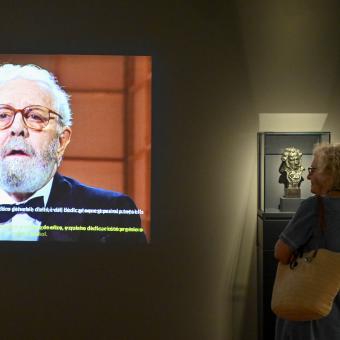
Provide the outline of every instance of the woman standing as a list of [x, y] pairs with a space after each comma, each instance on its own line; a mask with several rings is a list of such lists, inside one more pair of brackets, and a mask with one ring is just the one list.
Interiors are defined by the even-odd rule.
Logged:
[[[322, 144], [315, 148], [313, 153], [314, 157], [307, 177], [311, 182], [311, 192], [316, 195], [303, 201], [297, 212], [284, 230], [280, 235], [275, 247], [275, 256], [277, 260], [284, 264], [288, 264], [294, 252], [303, 245], [310, 239], [304, 249], [307, 251], [317, 248], [315, 247], [324, 248], [340, 253], [340, 144]], [[290, 321], [277, 318], [275, 340], [340, 340], [340, 295], [338, 294], [334, 300], [333, 307], [329, 315], [319, 320], [307, 321]], [[320, 230], [319, 209], [318, 196], [320, 196], [324, 207], [326, 228], [323, 235]]]

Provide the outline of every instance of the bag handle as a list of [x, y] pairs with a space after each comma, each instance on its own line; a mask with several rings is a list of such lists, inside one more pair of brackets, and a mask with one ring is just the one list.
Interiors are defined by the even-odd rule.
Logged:
[[319, 223], [322, 234], [324, 234], [325, 228], [326, 230], [325, 214], [325, 210], [322, 198], [321, 196], [317, 196], [319, 209]]

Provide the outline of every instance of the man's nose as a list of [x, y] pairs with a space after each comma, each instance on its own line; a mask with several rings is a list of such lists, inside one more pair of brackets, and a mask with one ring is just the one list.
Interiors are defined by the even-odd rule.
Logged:
[[10, 127], [10, 132], [12, 136], [20, 136], [27, 137], [28, 135], [28, 130], [23, 118], [22, 114], [19, 112], [18, 111], [14, 118], [12, 125]]

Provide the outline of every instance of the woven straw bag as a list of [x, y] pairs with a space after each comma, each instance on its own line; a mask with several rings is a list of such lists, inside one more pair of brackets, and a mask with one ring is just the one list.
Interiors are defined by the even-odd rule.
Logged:
[[333, 252], [326, 249], [319, 249], [305, 253], [300, 257], [296, 258], [293, 266], [291, 265], [278, 264], [273, 290], [271, 305], [273, 312], [279, 317], [286, 320], [299, 321], [315, 320], [324, 317], [330, 313], [334, 299], [340, 289], [340, 253]]
[[[340, 253], [335, 252], [325, 249], [316, 249], [307, 253], [303, 251], [306, 246], [314, 236], [312, 235], [308, 241], [295, 253], [289, 265], [279, 263], [277, 269], [273, 290], [271, 305], [273, 312], [279, 317], [286, 320], [299, 321], [316, 320], [328, 315], [332, 309], [333, 301], [340, 289]], [[319, 222], [320, 230], [323, 236], [326, 229], [325, 215], [325, 211], [322, 197], [317, 195], [319, 211]]]

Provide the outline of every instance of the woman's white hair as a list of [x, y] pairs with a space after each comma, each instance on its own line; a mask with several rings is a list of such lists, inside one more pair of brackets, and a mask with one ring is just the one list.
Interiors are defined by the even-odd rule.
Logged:
[[69, 102], [70, 97], [61, 87], [58, 83], [54, 75], [46, 70], [38, 66], [32, 64], [22, 65], [6, 64], [0, 65], [0, 85], [12, 80], [17, 79], [22, 79], [36, 81], [49, 90], [52, 95], [54, 107], [54, 110], [62, 116], [61, 126], [72, 126], [72, 114]]
[[330, 174], [333, 180], [333, 185], [332, 190], [340, 190], [340, 144], [336, 143], [336, 144], [321, 143], [323, 144], [317, 144], [314, 148], [313, 153], [317, 160], [317, 166], [320, 171], [326, 173]]

